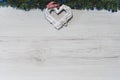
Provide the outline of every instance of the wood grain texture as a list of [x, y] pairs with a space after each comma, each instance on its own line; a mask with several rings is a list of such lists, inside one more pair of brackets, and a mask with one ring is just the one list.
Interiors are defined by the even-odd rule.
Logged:
[[[7, 77], [10, 72], [12, 76], [18, 75], [17, 76], [18, 78], [13, 79], [16, 80], [22, 79], [26, 80], [30, 80], [32, 79], [37, 80], [77, 80], [101, 80], [99, 79], [106, 80], [119, 80], [119, 76], [118, 74], [120, 73], [119, 69], [120, 65], [120, 21], [119, 23], [120, 16], [120, 12], [115, 13], [111, 13], [104, 11], [79, 11], [75, 10], [73, 11], [74, 15], [73, 19], [68, 23], [68, 27], [64, 27], [63, 29], [59, 30], [54, 29], [54, 27], [46, 21], [44, 17], [44, 13], [38, 10], [27, 12], [16, 10], [9, 8], [10, 9], [4, 8], [0, 10], [0, 66], [1, 64], [0, 74], [3, 75], [7, 75]], [[49, 78], [50, 79], [45, 78], [44, 76], [48, 76]], [[6, 78], [4, 79], [1, 80], [10, 80]], [[30, 74], [32, 78], [30, 79], [29, 76]], [[14, 78], [10, 77], [11, 80], [14, 80], [12, 79]], [[1, 74], [2, 73], [8, 73], [6, 74]], [[44, 73], [39, 73], [42, 71]], [[39, 75], [39, 74], [43, 76], [41, 77]], [[17, 67], [20, 66], [22, 67]], [[40, 67], [43, 66], [45, 67]]]

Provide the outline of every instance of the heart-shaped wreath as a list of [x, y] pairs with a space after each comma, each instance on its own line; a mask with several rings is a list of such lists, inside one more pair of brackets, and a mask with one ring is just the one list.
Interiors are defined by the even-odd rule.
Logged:
[[[58, 6], [60, 5], [56, 4], [53, 5], [53, 2], [52, 2], [48, 4], [46, 9], [45, 10], [45, 16], [48, 21], [52, 24], [53, 24], [55, 28], [59, 30], [60, 29], [67, 24], [67, 23], [73, 16], [71, 9], [71, 8], [65, 5]], [[61, 14], [64, 10], [66, 12], [62, 18], [58, 20], [57, 20], [51, 15], [51, 11], [52, 13], [54, 11], [57, 15]]]

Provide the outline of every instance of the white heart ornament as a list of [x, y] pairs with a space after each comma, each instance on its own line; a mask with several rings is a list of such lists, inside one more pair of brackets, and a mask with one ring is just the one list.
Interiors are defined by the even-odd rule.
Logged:
[[[61, 5], [59, 9], [57, 8], [48, 9], [47, 7], [45, 10], [45, 16], [48, 21], [52, 24], [53, 24], [55, 28], [59, 30], [60, 29], [70, 20], [73, 16], [71, 9], [71, 8], [65, 5], [62, 5], [62, 7]], [[56, 14], [61, 14], [62, 11], [65, 11], [67, 13], [59, 20], [57, 20], [52, 16], [51, 15], [52, 10], [53, 12], [54, 10]]]

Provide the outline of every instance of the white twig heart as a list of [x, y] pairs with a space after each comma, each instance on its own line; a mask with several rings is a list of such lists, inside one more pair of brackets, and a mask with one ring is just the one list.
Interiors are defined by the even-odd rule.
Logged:
[[[57, 8], [48, 9], [47, 7], [45, 10], [45, 14], [46, 18], [49, 22], [55, 26], [55, 28], [59, 30], [60, 29], [71, 19], [73, 15], [70, 7], [66, 6], [67, 5], [62, 5], [59, 9]], [[52, 10], [53, 12], [54, 10], [56, 14], [61, 14], [62, 11], [65, 11], [66, 13], [61, 19], [57, 20], [52, 16], [51, 15]]]

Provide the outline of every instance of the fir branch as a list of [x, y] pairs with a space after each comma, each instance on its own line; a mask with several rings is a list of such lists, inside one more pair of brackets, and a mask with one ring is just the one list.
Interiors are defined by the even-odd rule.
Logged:
[[[65, 4], [69, 6], [73, 9], [80, 9], [80, 10], [82, 9], [93, 10], [95, 9], [100, 10], [104, 9], [109, 11], [116, 12], [118, 10], [120, 10], [120, 0], [52, 0], [53, 1], [58, 2], [60, 4]], [[50, 0], [0, 0], [0, 6], [10, 6], [16, 8], [25, 10], [38, 9], [42, 9], [46, 8], [46, 4], [50, 1], [52, 1]]]

